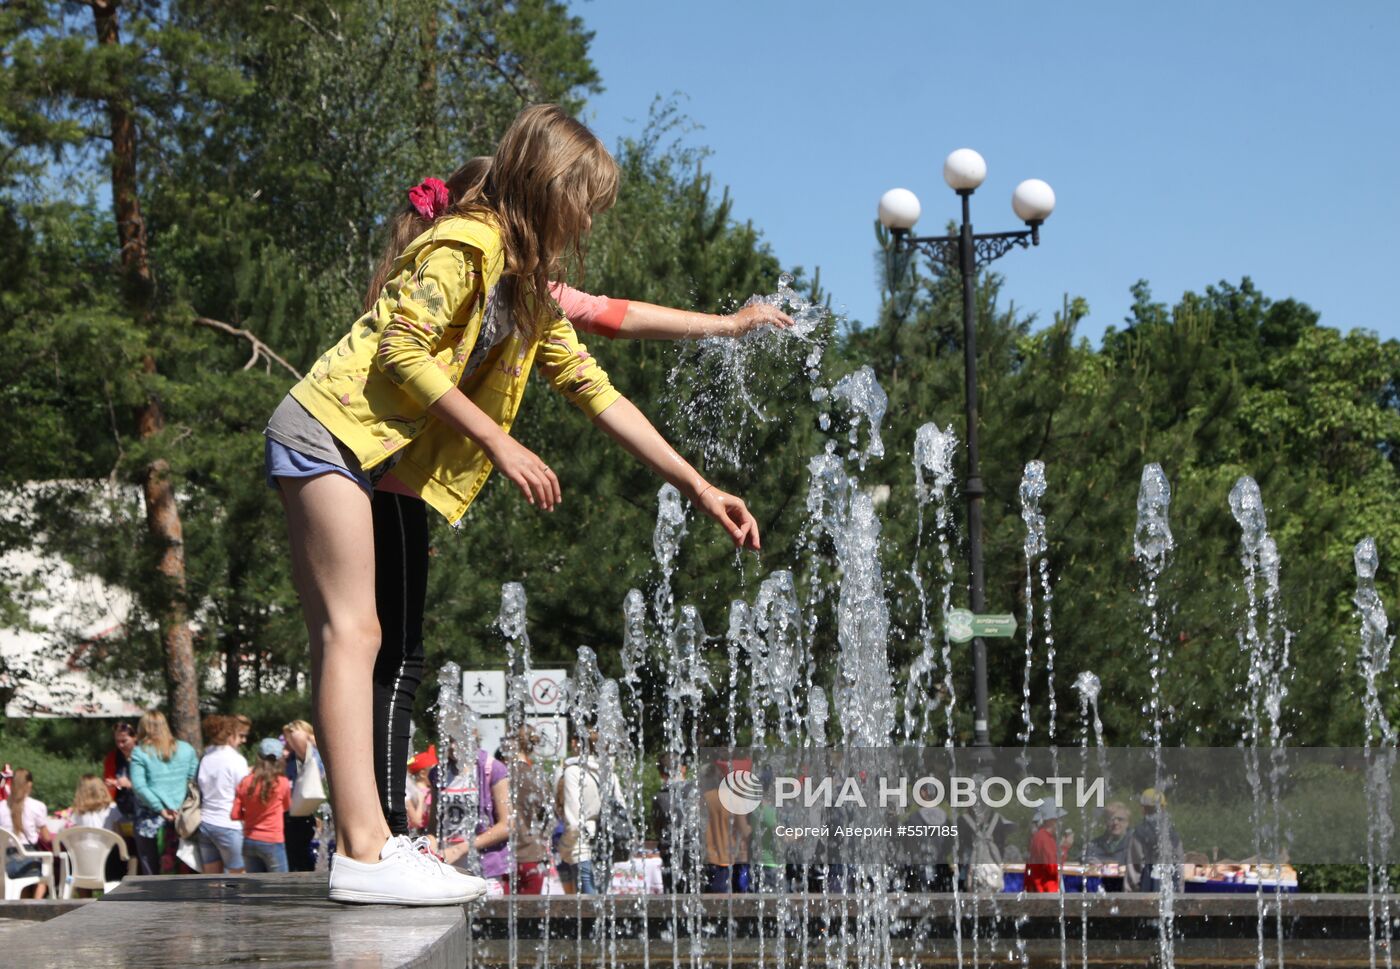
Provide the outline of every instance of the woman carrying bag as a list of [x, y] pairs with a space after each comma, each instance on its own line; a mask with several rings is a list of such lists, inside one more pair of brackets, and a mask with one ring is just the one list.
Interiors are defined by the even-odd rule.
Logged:
[[288, 749], [286, 775], [291, 783], [290, 807], [284, 820], [284, 829], [288, 866], [291, 871], [314, 871], [316, 858], [312, 846], [316, 831], [316, 812], [326, 800], [326, 783], [325, 770], [317, 750], [314, 729], [306, 720], [294, 720], [283, 726], [283, 739]]
[[135, 826], [135, 839], [140, 875], [155, 875], [175, 870], [176, 834], [173, 824], [189, 794], [190, 782], [195, 778], [199, 764], [198, 754], [189, 743], [173, 738], [164, 714], [150, 710], [139, 720], [137, 742], [130, 759], [130, 777], [138, 805], [138, 814]]

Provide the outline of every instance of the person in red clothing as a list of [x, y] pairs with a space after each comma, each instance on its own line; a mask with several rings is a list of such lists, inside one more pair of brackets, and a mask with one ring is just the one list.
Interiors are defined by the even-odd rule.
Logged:
[[252, 873], [289, 871], [285, 844], [284, 813], [290, 810], [291, 783], [285, 775], [283, 766], [284, 746], [279, 739], [265, 738], [259, 742], [257, 763], [252, 770], [238, 785], [230, 817], [235, 820], [242, 820], [244, 837], [243, 852], [247, 872]]
[[1026, 892], [1049, 893], [1060, 892], [1059, 873], [1060, 865], [1066, 860], [1073, 841], [1073, 832], [1067, 832], [1063, 838], [1058, 838], [1058, 821], [1068, 813], [1055, 803], [1045, 802], [1037, 809], [1034, 818], [1037, 827], [1030, 840], [1028, 860], [1026, 867], [1024, 887]]
[[435, 744], [430, 744], [428, 748], [411, 759], [407, 766], [408, 781], [405, 804], [408, 820], [408, 830], [411, 835], [417, 837], [428, 833], [433, 815], [433, 790], [429, 773], [438, 763]]

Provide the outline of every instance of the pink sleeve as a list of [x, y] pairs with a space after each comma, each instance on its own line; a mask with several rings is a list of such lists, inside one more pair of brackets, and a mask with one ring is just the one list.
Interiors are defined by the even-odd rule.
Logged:
[[550, 293], [558, 303], [564, 315], [578, 330], [611, 338], [616, 338], [630, 301], [584, 293], [558, 282], [550, 284]]

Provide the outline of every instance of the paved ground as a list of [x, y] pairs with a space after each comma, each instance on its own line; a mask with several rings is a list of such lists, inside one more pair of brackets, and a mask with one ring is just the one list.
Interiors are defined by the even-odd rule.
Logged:
[[326, 969], [343, 965], [363, 969], [463, 969], [467, 959], [464, 915], [460, 907], [414, 908], [339, 905], [326, 900], [325, 874], [310, 873], [251, 877], [193, 876], [174, 878], [130, 878], [108, 896], [48, 922], [0, 928], [0, 966], [4, 969], [199, 969], [256, 963], [262, 969]]
[[[132, 878], [102, 901], [0, 903], [0, 969], [208, 969], [254, 963], [267, 969], [329, 969], [494, 969], [584, 965], [744, 967], [796, 965], [804, 945], [795, 939], [804, 924], [812, 969], [870, 963], [869, 942], [856, 928], [886, 902], [898, 936], [889, 943], [892, 961], [906, 965], [952, 966], [977, 951], [981, 966], [1061, 966], [1063, 959], [1097, 968], [1150, 966], [1156, 957], [1158, 898], [1138, 895], [1054, 896], [820, 896], [597, 897], [492, 899], [463, 908], [424, 909], [336, 905], [327, 900], [324, 874]], [[1288, 939], [1284, 944], [1290, 966], [1369, 966], [1377, 956], [1366, 943], [1370, 900], [1363, 896], [1289, 896], [1266, 899], [1266, 961], [1271, 962], [1280, 903]], [[1176, 898], [1177, 966], [1256, 966], [1255, 928], [1259, 901], [1254, 895], [1190, 896]], [[995, 926], [1002, 942], [970, 940], [974, 911], [983, 937]], [[1084, 914], [1091, 924], [1087, 961], [1076, 937]], [[953, 918], [960, 911], [965, 929], [961, 946], [949, 936]], [[1060, 905], [1064, 905], [1066, 940], [1061, 944]], [[693, 926], [698, 939], [675, 938]]]

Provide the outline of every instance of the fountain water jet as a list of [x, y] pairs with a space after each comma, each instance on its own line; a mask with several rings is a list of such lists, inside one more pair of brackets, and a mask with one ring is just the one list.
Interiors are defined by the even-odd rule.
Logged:
[[[1161, 678], [1165, 660], [1165, 639], [1156, 586], [1175, 545], [1168, 518], [1171, 498], [1170, 485], [1160, 465], [1153, 463], [1143, 468], [1137, 503], [1138, 517], [1134, 535], [1134, 548], [1144, 582], [1141, 599], [1149, 617], [1145, 632], [1147, 636], [1151, 667], [1150, 712], [1155, 771], [1154, 788], [1160, 793], [1165, 787], [1161, 756], [1162, 745]], [[1160, 906], [1159, 959], [1164, 967], [1174, 966], [1174, 898], [1176, 890], [1176, 868], [1165, 805], [1160, 800], [1157, 809], [1155, 864], [1146, 866], [1145, 877], [1156, 882]]]
[[1364, 683], [1363, 702], [1367, 764], [1368, 819], [1367, 862], [1368, 873], [1370, 965], [1374, 968], [1380, 951], [1387, 969], [1392, 965], [1391, 945], [1393, 934], [1391, 914], [1389, 868], [1394, 826], [1391, 814], [1391, 776], [1397, 760], [1397, 733], [1385, 712], [1378, 681], [1389, 669], [1394, 638], [1388, 634], [1388, 620], [1383, 603], [1376, 588], [1376, 577], [1379, 561], [1375, 540], [1369, 537], [1359, 541], [1354, 550], [1356, 589], [1353, 601], [1360, 619], [1359, 667]]

